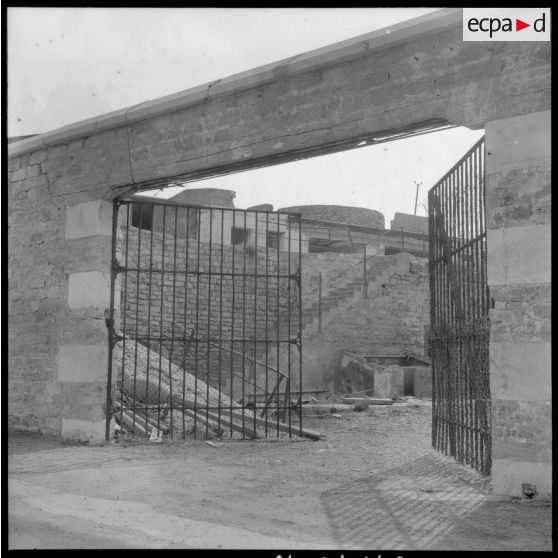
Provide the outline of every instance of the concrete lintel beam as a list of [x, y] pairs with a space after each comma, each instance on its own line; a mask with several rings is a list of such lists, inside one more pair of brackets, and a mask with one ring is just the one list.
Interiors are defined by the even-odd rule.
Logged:
[[417, 39], [431, 33], [439, 32], [448, 28], [461, 26], [462, 16], [462, 8], [452, 8], [440, 10], [382, 29], [287, 59], [253, 69], [219, 80], [154, 100], [68, 125], [59, 129], [8, 145], [8, 153], [10, 157], [91, 135], [112, 128], [153, 116], [189, 107], [213, 97], [227, 95], [274, 81], [288, 76], [336, 65], [364, 56], [372, 55], [388, 47]]

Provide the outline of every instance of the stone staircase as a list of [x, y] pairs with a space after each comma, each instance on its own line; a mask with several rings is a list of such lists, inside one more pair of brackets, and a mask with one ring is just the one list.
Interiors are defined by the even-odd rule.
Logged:
[[[326, 294], [322, 296], [322, 326], [334, 320], [337, 314], [344, 312], [353, 304], [363, 297], [363, 281], [362, 268], [360, 267], [351, 274], [338, 279], [332, 288], [326, 290]], [[397, 254], [385, 256], [373, 256], [368, 259], [366, 296], [370, 298], [380, 285], [386, 283], [393, 274], [409, 272], [410, 260], [407, 254]], [[305, 297], [303, 292], [302, 329], [303, 339], [313, 335], [319, 333], [319, 304], [317, 295]]]
[[[323, 329], [335, 327], [335, 322], [346, 320], [351, 316], [355, 307], [362, 306], [363, 302], [368, 305], [371, 299], [380, 295], [383, 287], [389, 284], [391, 277], [409, 274], [411, 263], [411, 255], [402, 253], [386, 256], [372, 256], [368, 259], [367, 282], [367, 296], [363, 299], [363, 287], [362, 266], [357, 266], [342, 276], [330, 279], [322, 289], [322, 308], [321, 325]], [[309, 344], [320, 345], [320, 331], [318, 293], [314, 292], [306, 293], [303, 289], [302, 328], [302, 336], [303, 346]], [[288, 352], [285, 344], [281, 345], [279, 359], [279, 369], [287, 371], [288, 367]], [[275, 366], [277, 361], [277, 348], [272, 345], [267, 353], [267, 361]], [[289, 335], [288, 324], [282, 320], [279, 324], [279, 338], [286, 339]], [[298, 363], [296, 357], [291, 355], [291, 375], [297, 377]], [[297, 324], [291, 319], [290, 338], [296, 337], [298, 330]], [[258, 383], [265, 375], [265, 367], [258, 366], [256, 373]], [[268, 332], [269, 339], [275, 339], [277, 335], [277, 325]], [[266, 351], [258, 352], [258, 358], [261, 362], [266, 360]], [[293, 346], [291, 353], [297, 353]]]

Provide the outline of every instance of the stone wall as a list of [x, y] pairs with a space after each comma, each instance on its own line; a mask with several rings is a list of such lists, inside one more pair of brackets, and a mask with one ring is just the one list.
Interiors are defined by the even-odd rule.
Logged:
[[390, 228], [393, 230], [401, 231], [402, 228], [404, 232], [412, 232], [424, 234], [428, 234], [428, 217], [423, 216], [419, 216], [397, 212], [394, 215], [394, 219], [390, 221]]
[[405, 350], [424, 355], [424, 326], [429, 324], [429, 290], [428, 273], [424, 262], [415, 259], [415, 265], [409, 265], [409, 254], [401, 254], [385, 258], [398, 258], [407, 261], [407, 270], [395, 272], [388, 270], [388, 278], [382, 275], [376, 277], [368, 284], [368, 297], [357, 296], [355, 300], [334, 315], [322, 325], [322, 331], [305, 338], [303, 348], [304, 369], [303, 382], [306, 389], [323, 389], [328, 388], [332, 391], [338, 391], [339, 387], [335, 384], [343, 352], [347, 350], [358, 356], [389, 355], [401, 355]]
[[551, 195], [550, 110], [496, 121], [486, 126], [486, 171], [488, 246], [488, 279], [492, 308], [490, 312], [490, 385], [492, 397], [492, 417], [493, 483], [495, 492], [521, 495], [522, 483], [534, 483], [539, 494], [550, 495], [552, 486], [551, 359]]

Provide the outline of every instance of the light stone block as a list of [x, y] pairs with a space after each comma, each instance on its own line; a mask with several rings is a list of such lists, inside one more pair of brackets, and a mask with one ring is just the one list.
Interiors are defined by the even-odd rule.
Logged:
[[527, 483], [536, 485], [538, 497], [550, 497], [552, 494], [552, 464], [546, 462], [540, 463], [532, 461], [521, 461], [508, 458], [503, 459], [493, 459], [492, 466], [492, 477], [493, 493], [496, 495], [502, 495], [520, 497], [522, 496], [522, 484]]
[[66, 229], [65, 233], [66, 239], [72, 239], [98, 235], [108, 236], [112, 236], [112, 204], [102, 200], [95, 200], [66, 207]]
[[486, 161], [486, 173], [508, 170], [512, 168], [522, 168], [540, 161], [550, 160], [551, 132], [550, 125], [551, 121], [550, 110], [489, 122], [486, 125], [486, 137], [485, 141]]
[[74, 273], [69, 275], [69, 281], [68, 304], [70, 308], [84, 308], [89, 307], [104, 308], [108, 308], [110, 304], [110, 274], [96, 271], [89, 271], [87, 272]]
[[58, 371], [57, 380], [60, 382], [103, 382], [107, 380], [108, 360], [108, 343], [101, 345], [62, 345], [59, 347], [58, 360]]
[[[88, 442], [93, 445], [98, 445], [103, 444], [106, 440], [106, 431], [105, 433], [106, 424], [105, 420], [95, 422], [75, 419], [70, 419], [62, 418], [61, 433], [62, 439], [85, 442]], [[112, 423], [110, 428], [113, 428]]]
[[488, 285], [518, 284], [548, 284], [551, 280], [551, 225], [533, 225], [521, 227], [514, 227], [488, 230], [487, 235], [488, 258], [487, 265]]
[[497, 342], [491, 342], [489, 346], [490, 362], [490, 391], [493, 399], [504, 399], [520, 401], [543, 401], [549, 399], [551, 392], [551, 342], [511, 342], [507, 343]]

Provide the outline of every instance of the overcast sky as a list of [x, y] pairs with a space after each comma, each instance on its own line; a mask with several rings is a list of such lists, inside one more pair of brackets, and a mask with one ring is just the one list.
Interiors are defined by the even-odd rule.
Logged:
[[[70, 123], [156, 98], [372, 31], [434, 10], [417, 8], [269, 9], [177, 8], [9, 8], [8, 13], [8, 133], [9, 137], [47, 132]], [[414, 212], [415, 181], [422, 182], [419, 201], [426, 197], [426, 192], [483, 133], [455, 129], [446, 131], [200, 182], [189, 187], [221, 187], [237, 191], [236, 207], [244, 207], [261, 203], [271, 203], [277, 208], [292, 205], [328, 203], [367, 207], [381, 211], [389, 222], [395, 211]], [[172, 193], [157, 194], [164, 198]]]

